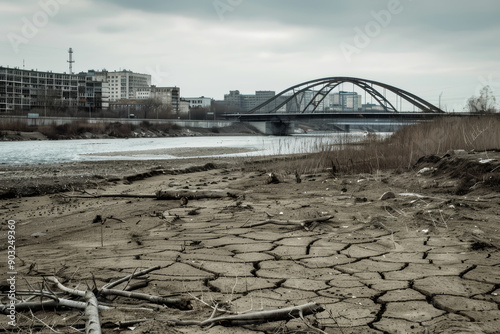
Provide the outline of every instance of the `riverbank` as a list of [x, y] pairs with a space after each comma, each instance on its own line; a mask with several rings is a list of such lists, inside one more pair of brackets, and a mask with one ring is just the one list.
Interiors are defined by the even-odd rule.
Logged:
[[[82, 289], [95, 283], [98, 289], [109, 282], [146, 268], [160, 266], [144, 279], [133, 279], [126, 285], [143, 286], [136, 292], [187, 299], [192, 308], [183, 310], [121, 297], [109, 303], [127, 308], [99, 312], [104, 334], [114, 333], [118, 322], [142, 320], [132, 325], [134, 333], [200, 333], [199, 326], [175, 326], [168, 319], [207, 320], [216, 307], [217, 313], [269, 310], [317, 302], [326, 310], [305, 318], [226, 328], [218, 324], [205, 331], [209, 333], [272, 333], [315, 332], [308, 325], [328, 333], [446, 333], [450, 330], [494, 334], [500, 326], [500, 290], [498, 215], [500, 211], [500, 190], [480, 183], [488, 180], [479, 180], [464, 194], [456, 191], [461, 186], [463, 175], [485, 165], [485, 171], [500, 170], [499, 152], [458, 152], [446, 156], [428, 156], [407, 172], [379, 171], [375, 173], [335, 174], [332, 169], [320, 168], [296, 175], [290, 171], [301, 163], [301, 158], [199, 159], [164, 161], [93, 162], [17, 167], [0, 176], [16, 185], [67, 184], [68, 188], [56, 194], [0, 199], [0, 219], [16, 221], [16, 251], [17, 291], [41, 285], [44, 276], [55, 274], [65, 285]], [[49, 310], [18, 314], [16, 331], [34, 330], [48, 333], [55, 329], [65, 333], [84, 324], [80, 311], [62, 308], [55, 312]], [[159, 189], [169, 193], [200, 194], [183, 203], [179, 199], [159, 200], [142, 195], [154, 195]], [[6, 240], [8, 228], [2, 224], [0, 237]], [[99, 215], [104, 223], [94, 223]], [[215, 198], [206, 194], [223, 194]]]
[[236, 123], [230, 126], [210, 129], [197, 127], [181, 127], [174, 124], [152, 124], [147, 121], [143, 121], [139, 125], [123, 124], [118, 121], [113, 123], [89, 123], [85, 121], [74, 121], [76, 122], [61, 125], [29, 126], [20, 122], [6, 122], [0, 123], [0, 141], [50, 140], [67, 139], [98, 139], [121, 138], [144, 138], [177, 137], [212, 136], [229, 135], [261, 135], [258, 131], [250, 125], [243, 123]]
[[[16, 291], [47, 287], [44, 277], [55, 275], [66, 286], [81, 289], [89, 287], [98, 293], [105, 284], [147, 268], [155, 268], [146, 277], [126, 280], [117, 289], [133, 288], [140, 293], [186, 301], [190, 307], [169, 306], [127, 297], [110, 298], [98, 294], [99, 303], [121, 307], [99, 312], [104, 334], [128, 329], [136, 333], [270, 333], [434, 333], [464, 332], [497, 333], [500, 326], [500, 241], [498, 219], [500, 212], [500, 150], [500, 139], [495, 122], [472, 119], [458, 122], [441, 121], [409, 127], [384, 140], [368, 137], [362, 145], [326, 146], [315, 154], [255, 157], [83, 162], [0, 166], [0, 219], [15, 225], [15, 249]], [[84, 326], [82, 311], [67, 308], [45, 309], [30, 313], [19, 310], [15, 332], [69, 332]], [[202, 329], [197, 324], [181, 325], [182, 320], [202, 321], [212, 317], [305, 305], [312, 302], [322, 305], [313, 316], [226, 328], [228, 321], [219, 321], [210, 328]], [[8, 224], [0, 226], [0, 238], [8, 240]], [[56, 286], [50, 286], [50, 291], [60, 291]], [[0, 247], [7, 252], [7, 242]]]

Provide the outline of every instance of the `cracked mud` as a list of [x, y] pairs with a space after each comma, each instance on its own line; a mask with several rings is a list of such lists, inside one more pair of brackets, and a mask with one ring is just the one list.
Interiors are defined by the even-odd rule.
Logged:
[[[215, 303], [218, 309], [238, 312], [274, 309], [314, 302], [321, 304], [326, 311], [307, 317], [311, 324], [327, 333], [496, 333], [500, 327], [500, 258], [498, 232], [500, 208], [498, 192], [485, 189], [458, 196], [449, 191], [460, 181], [443, 175], [422, 175], [415, 172], [333, 177], [326, 171], [302, 175], [302, 183], [296, 183], [293, 175], [279, 175], [280, 184], [266, 184], [267, 172], [262, 166], [243, 169], [231, 165], [210, 170], [174, 175], [161, 174], [133, 182], [118, 181], [87, 192], [100, 194], [135, 193], [153, 193], [159, 190], [220, 190], [238, 192], [238, 198], [190, 200], [185, 207], [177, 201], [161, 201], [149, 198], [65, 198], [61, 194], [2, 200], [0, 210], [1, 220], [16, 219], [19, 289], [27, 288], [21, 277], [34, 286], [42, 282], [42, 275], [56, 275], [73, 286], [97, 283], [98, 287], [134, 272], [135, 268], [162, 267], [148, 275], [148, 285], [140, 290], [153, 295], [174, 296], [178, 295], [192, 299], [193, 310], [186, 311], [157, 307], [153, 315], [145, 311], [103, 311], [100, 316], [103, 324], [146, 317], [152, 319], [139, 325], [131, 333], [197, 333], [202, 329], [194, 327], [173, 327], [161, 319], [171, 318], [203, 320], [209, 318]], [[210, 333], [261, 333], [314, 332], [300, 319], [230, 328], [216, 326], [204, 331]], [[63, 309], [56, 312], [36, 312], [37, 316], [52, 324], [67, 327], [82, 320], [77, 311]], [[91, 223], [97, 214], [122, 220], [107, 219], [103, 226], [101, 247], [101, 225]], [[380, 196], [388, 190], [396, 196], [382, 201]], [[121, 303], [139, 305], [134, 301], [120, 296]], [[1, 234], [5, 241], [6, 230], [3, 225]]]

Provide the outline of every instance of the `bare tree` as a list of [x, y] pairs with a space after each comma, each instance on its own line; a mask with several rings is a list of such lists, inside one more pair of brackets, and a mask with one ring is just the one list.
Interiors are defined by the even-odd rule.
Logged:
[[172, 111], [172, 107], [170, 104], [164, 103], [161, 99], [157, 98], [149, 98], [141, 101], [142, 109], [144, 113], [144, 118], [170, 118]]
[[207, 117], [207, 115], [210, 110], [210, 108], [204, 107], [193, 107], [195, 108], [190, 108], [189, 113], [189, 118], [193, 120], [205, 120]]
[[490, 86], [484, 86], [480, 91], [480, 97], [473, 96], [468, 99], [465, 109], [471, 113], [485, 114], [486, 113], [493, 113], [498, 111], [496, 108], [496, 99]]

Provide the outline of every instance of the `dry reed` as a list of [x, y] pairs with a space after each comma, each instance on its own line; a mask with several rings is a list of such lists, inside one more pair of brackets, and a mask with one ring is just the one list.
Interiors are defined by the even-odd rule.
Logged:
[[395, 132], [389, 137], [382, 139], [373, 134], [368, 134], [362, 142], [353, 141], [350, 136], [341, 136], [337, 145], [324, 145], [317, 150], [318, 153], [297, 156], [293, 156], [275, 163], [267, 169], [280, 169], [279, 164], [286, 174], [297, 170], [299, 173], [312, 172], [319, 169], [329, 169], [333, 172], [346, 174], [373, 173], [379, 170], [393, 170], [401, 172], [411, 169], [420, 157], [428, 155], [443, 155], [450, 150], [482, 151], [500, 149], [500, 115], [495, 114], [484, 116], [456, 117], [444, 117], [413, 125], [406, 126]]

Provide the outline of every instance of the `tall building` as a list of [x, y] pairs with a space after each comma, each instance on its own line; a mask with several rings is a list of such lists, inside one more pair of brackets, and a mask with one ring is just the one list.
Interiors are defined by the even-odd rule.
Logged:
[[78, 74], [78, 107], [82, 109], [94, 110], [98, 109], [103, 110], [107, 110], [109, 107], [109, 83], [105, 81], [102, 81], [102, 77], [94, 71], [82, 72]]
[[332, 106], [334, 111], [359, 111], [362, 106], [362, 97], [356, 92], [352, 92], [340, 91], [340, 92], [332, 94]]
[[136, 73], [126, 70], [110, 72], [104, 70], [100, 72], [96, 72], [96, 76], [99, 80], [109, 82], [110, 95], [109, 98], [110, 102], [114, 102], [123, 99], [133, 99], [140, 98], [141, 93], [144, 93], [144, 89], [148, 89], [151, 85], [151, 75], [147, 74]]
[[73, 74], [47, 72], [4, 67], [0, 66], [0, 112], [19, 110], [29, 111], [35, 108], [70, 108], [77, 107], [78, 101], [77, 102], [79, 80], [78, 76]]
[[224, 96], [224, 100], [225, 104], [228, 108], [233, 109], [238, 112], [242, 111], [242, 106], [241, 104], [242, 96], [239, 91], [240, 90], [233, 90], [235, 91], [230, 91], [229, 94], [225, 94]]

